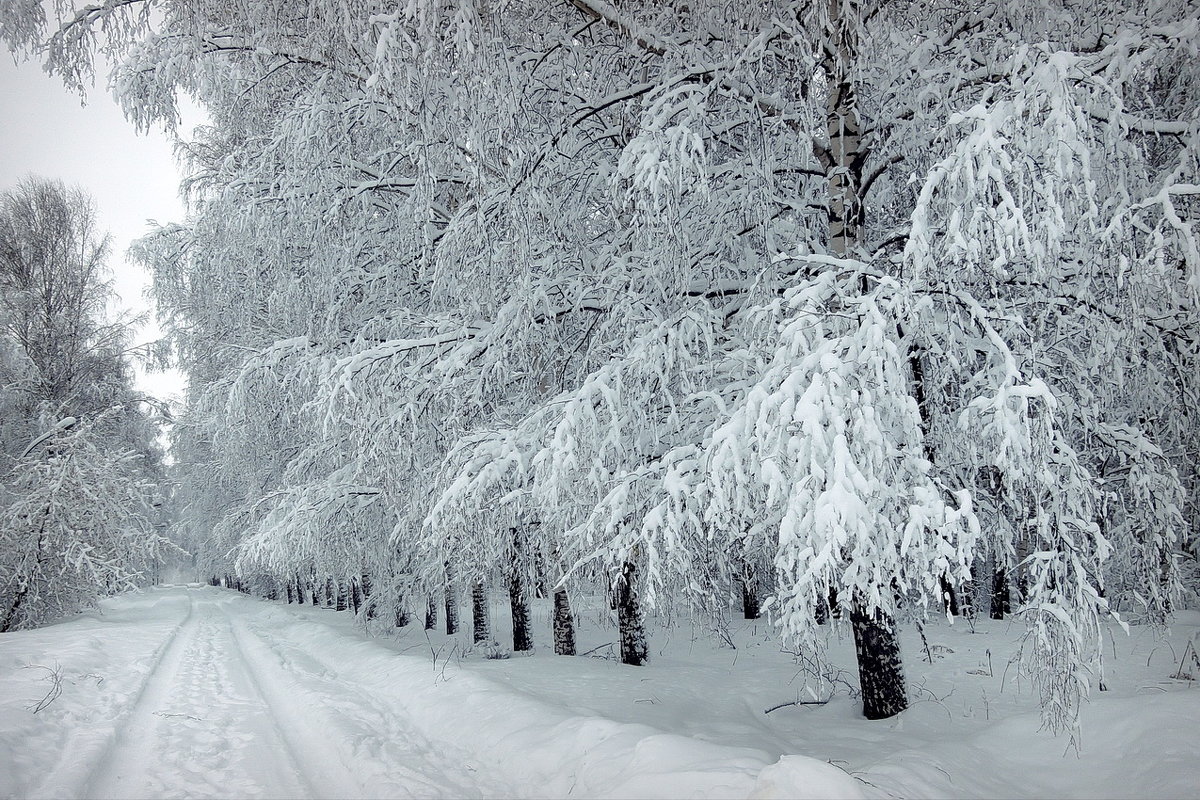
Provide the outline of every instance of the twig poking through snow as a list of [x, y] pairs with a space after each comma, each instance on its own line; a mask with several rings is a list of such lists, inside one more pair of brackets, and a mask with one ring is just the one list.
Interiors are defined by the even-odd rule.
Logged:
[[764, 714], [768, 714], [774, 711], [785, 707], [794, 706], [822, 706], [828, 703], [831, 697], [823, 700], [812, 700], [808, 701], [798, 700], [783, 703], [776, 705], [764, 710]]
[[605, 647], [611, 647], [616, 643], [610, 642], [598, 646], [591, 649], [578, 655], [585, 656], [590, 654]]
[[63, 678], [60, 664], [56, 661], [53, 669], [42, 665], [27, 665], [25, 669], [41, 669], [50, 673], [43, 679], [51, 681], [51, 687], [42, 699], [28, 708], [35, 714], [46, 708], [61, 695]]

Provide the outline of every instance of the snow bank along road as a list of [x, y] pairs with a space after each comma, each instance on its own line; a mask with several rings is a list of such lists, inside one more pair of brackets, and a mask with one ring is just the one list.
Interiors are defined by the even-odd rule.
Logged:
[[[336, 625], [322, 623], [314, 610], [295, 610], [206, 587], [168, 587], [107, 602], [104, 615], [92, 615], [39, 630], [7, 635], [0, 645], [0, 797], [452, 797], [479, 796], [860, 796], [863, 786], [824, 762], [797, 756], [775, 760], [759, 750], [725, 747], [636, 725], [574, 715], [461, 670], [432, 668], [430, 659], [401, 655]], [[29, 711], [44, 694], [51, 701], [35, 715]]]

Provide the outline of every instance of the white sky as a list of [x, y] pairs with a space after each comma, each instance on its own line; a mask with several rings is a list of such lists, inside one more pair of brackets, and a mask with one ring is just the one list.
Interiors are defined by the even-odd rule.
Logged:
[[[12, 188], [20, 178], [30, 174], [62, 180], [69, 185], [78, 184], [94, 198], [102, 227], [112, 235], [111, 265], [120, 308], [141, 312], [151, 308], [144, 295], [150, 276], [125, 259], [130, 242], [147, 232], [147, 220], [182, 221], [185, 215], [178, 194], [179, 175], [170, 143], [161, 131], [139, 136], [105, 88], [106, 77], [100, 76], [85, 106], [55, 78], [48, 77], [35, 62], [17, 63], [0, 47], [0, 190]], [[138, 385], [144, 392], [181, 405], [186, 381], [178, 371], [148, 375], [138, 368]], [[152, 314], [151, 322], [136, 336], [139, 343], [161, 336]]]

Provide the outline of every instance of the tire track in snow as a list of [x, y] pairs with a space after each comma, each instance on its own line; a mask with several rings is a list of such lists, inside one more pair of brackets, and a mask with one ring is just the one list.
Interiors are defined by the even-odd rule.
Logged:
[[112, 736], [80, 793], [83, 797], [122, 797], [128, 794], [122, 790], [118, 761], [120, 753], [145, 736], [145, 731], [138, 729], [149, 721], [152, 709], [168, 691], [196, 629], [194, 598], [188, 593], [188, 611], [182, 622], [172, 632], [160, 650], [159, 655], [147, 672], [144, 681], [123, 717], [119, 720]]
[[189, 595], [189, 616], [166, 649], [110, 749], [87, 785], [86, 797], [188, 797], [312, 797], [314, 788], [283, 737], [247, 661], [242, 657], [228, 619], [221, 608], [231, 599]]
[[312, 797], [312, 784], [294, 752], [290, 749], [238, 646], [222, 608], [232, 600], [214, 598], [202, 603], [201, 629], [193, 649], [178, 675], [172, 701], [172, 713], [160, 713], [158, 749], [175, 784], [162, 793], [174, 797]]
[[[435, 746], [403, 719], [402, 713], [388, 708], [384, 699], [369, 694], [338, 675], [312, 653], [281, 638], [255, 632], [242, 620], [231, 621], [243, 649], [255, 661], [251, 670], [272, 675], [262, 684], [282, 723], [296, 750], [311, 753], [326, 779], [321, 785], [314, 784], [320, 796], [357, 797], [459, 797], [497, 794], [498, 786], [488, 790], [464, 780], [464, 760], [447, 751], [444, 745]], [[301, 712], [298, 700], [309, 700]]]
[[168, 656], [178, 649], [180, 640], [192, 619], [194, 608], [189, 594], [187, 610], [182, 620], [170, 631], [156, 650], [151, 665], [131, 694], [123, 714], [118, 715], [113, 730], [109, 733], [105, 742], [91, 758], [83, 756], [85, 765], [81, 774], [79, 749], [88, 750], [93, 748], [80, 741], [69, 741], [55, 767], [29, 796], [34, 797], [48, 797], [52, 798], [72, 796], [93, 797], [96, 778], [118, 747], [124, 730], [148, 691], [151, 682]]

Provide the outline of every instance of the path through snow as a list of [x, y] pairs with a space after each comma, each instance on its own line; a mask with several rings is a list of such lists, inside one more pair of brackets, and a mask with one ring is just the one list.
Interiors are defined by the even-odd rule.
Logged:
[[[129, 680], [87, 672], [109, 686], [105, 706], [118, 711], [114, 720], [86, 719], [88, 709], [73, 709], [76, 723], [111, 727], [98, 748], [84, 731], [68, 731], [66, 748], [48, 772], [24, 790], [5, 787], [4, 795], [116, 798], [183, 797], [457, 797], [505, 793], [503, 785], [487, 787], [472, 779], [446, 744], [434, 746], [405, 721], [403, 712], [335, 677], [320, 661], [264, 626], [263, 611], [270, 608], [232, 593], [183, 588], [146, 595], [152, 601], [141, 605], [147, 619], [161, 635], [146, 669]], [[64, 679], [74, 685], [82, 673], [63, 669]], [[61, 721], [67, 704], [77, 697], [55, 700]], [[345, 753], [353, 754], [355, 763], [346, 763]]]
[[[501, 797], [524, 796], [861, 797], [863, 785], [825, 762], [798, 756], [778, 757], [757, 749], [725, 746], [636, 724], [570, 712], [466, 671], [396, 652], [349, 629], [331, 614], [259, 601], [229, 591], [192, 586], [161, 588], [104, 601], [103, 611], [45, 628], [0, 636], [0, 797], [176, 798], [181, 797]], [[63, 693], [34, 715], [35, 700], [56, 683]]]

